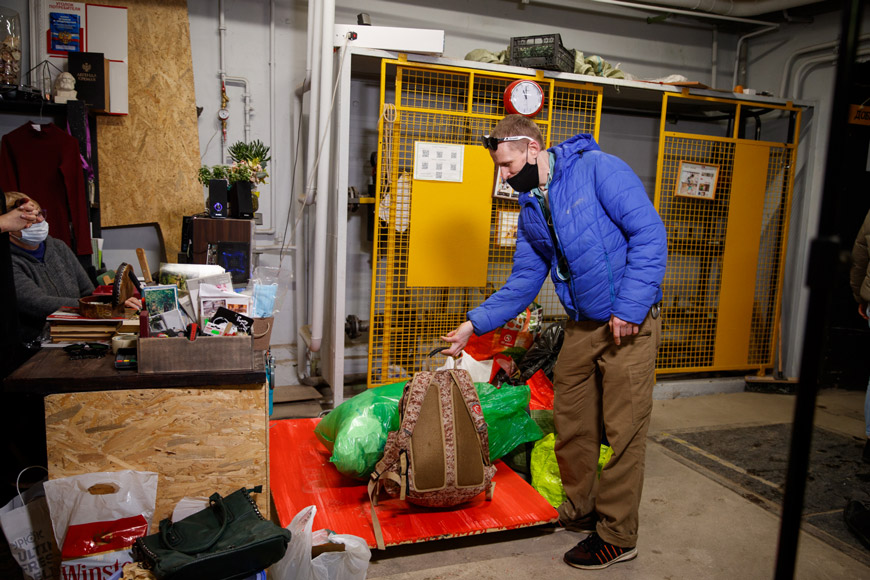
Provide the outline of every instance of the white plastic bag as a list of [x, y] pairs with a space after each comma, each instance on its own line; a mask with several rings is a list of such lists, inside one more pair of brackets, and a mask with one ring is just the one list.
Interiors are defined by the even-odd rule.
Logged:
[[[291, 533], [291, 540], [284, 557], [269, 568], [273, 580], [365, 580], [371, 553], [363, 538], [351, 535], [327, 533], [327, 540], [334, 544], [339, 543], [344, 545], [344, 550], [324, 552], [312, 559], [312, 548], [314, 535], [312, 530], [316, 507], [311, 505], [298, 512], [287, 528]], [[326, 531], [320, 530], [318, 536]]]
[[493, 362], [492, 360], [482, 361], [478, 361], [466, 352], [462, 350], [461, 357], [458, 361], [454, 358], [448, 356], [444, 365], [435, 370], [450, 370], [454, 369], [467, 370], [470, 374], [473, 382], [479, 382], [488, 383], [491, 377]]
[[42, 481], [11, 500], [0, 509], [0, 522], [12, 555], [23, 571], [25, 578], [33, 580], [51, 580], [60, 578], [60, 554], [54, 536]]
[[64, 578], [87, 578], [91, 580], [106, 580], [126, 563], [133, 561], [130, 549], [136, 538], [147, 535], [155, 509], [158, 473], [126, 470], [114, 472], [97, 472], [51, 480], [45, 483], [45, 492], [55, 536], [62, 555], [61, 571]]

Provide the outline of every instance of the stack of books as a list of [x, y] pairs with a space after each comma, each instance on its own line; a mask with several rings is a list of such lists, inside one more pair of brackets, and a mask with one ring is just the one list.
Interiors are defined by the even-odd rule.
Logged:
[[113, 335], [120, 331], [123, 324], [135, 322], [135, 327], [138, 332], [138, 319], [129, 320], [124, 318], [94, 319], [81, 316], [75, 308], [64, 307], [48, 316], [47, 321], [49, 322], [51, 342], [56, 343], [86, 342], [109, 341]]

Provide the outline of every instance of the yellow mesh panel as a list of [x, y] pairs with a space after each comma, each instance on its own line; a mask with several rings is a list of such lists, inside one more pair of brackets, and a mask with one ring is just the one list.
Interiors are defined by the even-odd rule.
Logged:
[[[691, 97], [664, 96], [656, 195], [656, 207], [665, 224], [668, 237], [668, 264], [663, 286], [662, 318], [663, 326], [663, 342], [658, 354], [657, 373], [671, 373], [703, 371], [764, 369], [773, 365], [781, 292], [781, 278], [785, 255], [797, 138], [796, 130], [788, 144], [757, 142], [770, 155], [764, 192], [763, 215], [744, 220], [744, 216], [730, 215], [732, 177], [735, 171], [735, 146], [743, 140], [732, 136], [714, 137], [702, 129], [696, 133], [665, 131], [669, 103], [674, 100], [683, 108]], [[750, 221], [761, 222], [753, 304], [740, 313], [750, 323], [749, 345], [744, 361], [735, 366], [717, 366], [714, 362], [716, 349], [726, 347], [735, 337], [717, 331], [720, 304], [731, 297], [723, 294], [722, 269], [727, 239], [732, 242], [748, 235], [735, 226]], [[675, 195], [678, 186], [681, 161], [719, 167], [714, 199], [687, 198]], [[732, 101], [698, 97], [698, 106], [718, 102], [735, 107], [735, 121], [740, 122], [741, 106]], [[795, 126], [799, 126], [799, 108], [772, 106], [795, 115]], [[765, 107], [753, 105], [756, 112]]]
[[[482, 287], [408, 287], [407, 279], [411, 199], [414, 194], [412, 181], [414, 141], [472, 145], [478, 145], [480, 136], [488, 133], [504, 115], [503, 94], [508, 84], [521, 77], [452, 67], [382, 61], [382, 117], [379, 127], [378, 170], [376, 201], [376, 228], [369, 352], [369, 386], [376, 386], [401, 380], [418, 371], [436, 368], [444, 363], [444, 356], [427, 357], [427, 353], [434, 348], [447, 345], [439, 337], [454, 329], [466, 319], [466, 313], [502, 286], [510, 274], [514, 246], [504, 244], [505, 224], [519, 214], [519, 207], [515, 200], [493, 199], [486, 285]], [[601, 88], [581, 83], [573, 84], [537, 78], [544, 91], [544, 108], [535, 118], [546, 141], [557, 143], [582, 131], [596, 135], [600, 113]], [[548, 280], [537, 299], [549, 320], [561, 319], [565, 314]], [[461, 235], [461, 232], [445, 232], [445, 235]], [[491, 189], [479, 195], [492, 195]]]

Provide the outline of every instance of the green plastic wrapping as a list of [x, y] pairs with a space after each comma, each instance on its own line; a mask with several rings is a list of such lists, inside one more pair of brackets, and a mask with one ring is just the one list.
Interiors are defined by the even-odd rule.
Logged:
[[[561, 481], [560, 473], [554, 449], [555, 441], [555, 433], [549, 433], [534, 445], [531, 455], [531, 464], [532, 486], [541, 495], [556, 509], [566, 498]], [[610, 459], [613, 453], [612, 448], [606, 445], [601, 444], [597, 471], [599, 476], [603, 467]]]
[[[315, 429], [315, 435], [331, 453], [330, 460], [339, 472], [353, 478], [366, 479], [382, 456], [388, 433], [399, 428], [398, 404], [406, 381], [367, 390], [342, 403], [319, 422]], [[488, 426], [490, 458], [495, 461], [522, 443], [538, 440], [543, 434], [526, 412], [530, 398], [529, 386], [507, 386], [497, 388], [487, 383], [475, 383], [484, 417]]]

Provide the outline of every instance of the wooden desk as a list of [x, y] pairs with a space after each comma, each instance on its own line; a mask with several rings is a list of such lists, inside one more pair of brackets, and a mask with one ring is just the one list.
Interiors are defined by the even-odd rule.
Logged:
[[266, 384], [262, 353], [255, 352], [255, 370], [213, 373], [140, 375], [135, 371], [119, 371], [114, 368], [113, 357], [72, 361], [61, 348], [44, 348], [4, 381], [5, 391], [37, 393], [45, 396], [45, 426], [49, 475], [51, 479], [84, 473], [128, 469], [158, 472], [159, 476], [157, 503], [152, 529], [164, 518], [169, 516], [177, 501], [186, 496], [208, 496], [216, 491], [225, 495], [243, 486], [263, 485], [263, 493], [256, 497], [263, 516], [269, 518], [268, 411]]

